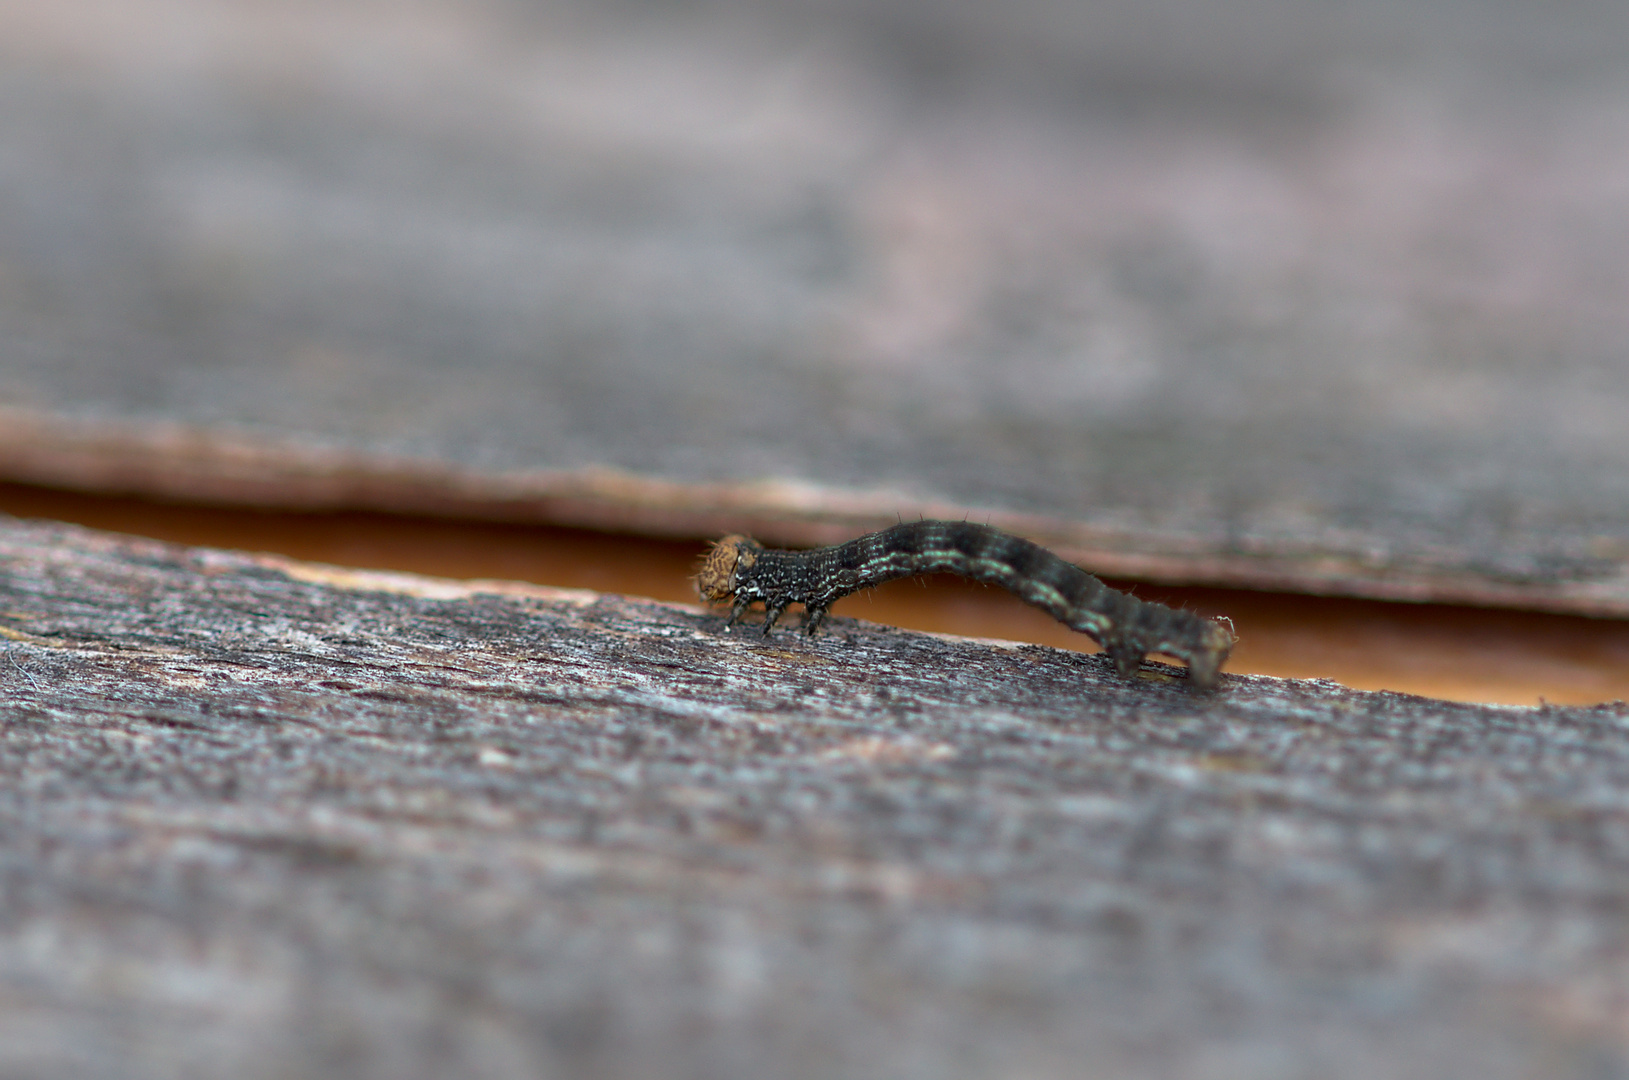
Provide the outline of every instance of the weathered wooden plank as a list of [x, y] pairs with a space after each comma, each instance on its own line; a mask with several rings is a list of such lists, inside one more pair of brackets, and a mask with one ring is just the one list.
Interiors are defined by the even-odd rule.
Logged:
[[0, 149], [0, 476], [45, 483], [293, 506], [363, 506], [829, 543], [907, 516], [978, 516], [1062, 549], [1100, 573], [1629, 614], [1628, 380], [1629, 206], [1621, 187], [1629, 33], [1621, 5], [1549, 5], [1541, 20], [1510, 4], [1466, 19], [1455, 2], [1343, 5], [1341, 16], [1287, 0], [1004, 4], [998, 19], [963, 3], [703, 4], [667, 18], [599, 4], [337, 3], [140, 0], [124, 4], [0, 2], [7, 111]]
[[1218, 693], [1200, 697], [1156, 667], [1121, 681], [1099, 657], [894, 631], [842, 619], [816, 641], [723, 633], [714, 614], [602, 595], [351, 571], [11, 521], [0, 523], [0, 1070], [8, 1075], [699, 1076], [1601, 1076], [1625, 1067], [1623, 906], [1629, 898], [1629, 714], [1622, 704], [1595, 709], [1486, 708], [1253, 677], [1225, 677]]

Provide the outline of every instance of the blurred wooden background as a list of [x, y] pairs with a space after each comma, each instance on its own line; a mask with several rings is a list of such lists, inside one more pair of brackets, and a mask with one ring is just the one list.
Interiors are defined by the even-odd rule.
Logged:
[[910, 516], [974, 516], [1023, 531], [1104, 573], [1163, 582], [1629, 615], [1628, 263], [1626, 12], [1581, 0], [1537, 12], [1376, 1], [1329, 11], [1289, 0], [1080, 4], [1025, 0], [994, 13], [965, 0], [751, 4], [719, 0], [669, 9], [605, 4], [148, 0], [117, 5], [0, 3], [0, 43], [10, 106], [0, 141], [0, 477], [50, 486], [280, 508], [366, 509], [693, 536], [740, 528], [776, 541], [827, 542]]

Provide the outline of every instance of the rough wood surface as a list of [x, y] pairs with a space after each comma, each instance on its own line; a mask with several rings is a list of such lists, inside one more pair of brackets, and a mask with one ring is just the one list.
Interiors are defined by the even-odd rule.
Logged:
[[831, 542], [910, 516], [980, 516], [1121, 575], [1629, 614], [1629, 305], [1627, 8], [1587, 2], [1465, 10], [1454, 0], [1317, 6], [1290, 0], [1123, 0], [1091, 4], [899, 0], [692, 4], [666, 11], [602, 3], [128, 0], [3, 0], [0, 21], [6, 112], [0, 154], [0, 476], [53, 484], [288, 505], [365, 506]]
[[723, 634], [716, 614], [607, 596], [350, 571], [6, 521], [0, 532], [0, 1075], [33, 1076], [676, 1077], [1603, 1077], [1628, 1066], [1629, 710], [1484, 708], [1314, 684], [1228, 676], [1217, 694], [1199, 697], [1155, 667], [1122, 681], [1101, 657], [908, 633], [842, 620], [817, 641]]

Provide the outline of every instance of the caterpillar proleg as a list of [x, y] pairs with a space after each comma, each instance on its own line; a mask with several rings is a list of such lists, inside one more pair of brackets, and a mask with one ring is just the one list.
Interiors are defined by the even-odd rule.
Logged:
[[833, 602], [853, 592], [899, 578], [942, 571], [998, 585], [1100, 643], [1123, 676], [1130, 676], [1150, 652], [1173, 656], [1187, 662], [1191, 684], [1204, 690], [1213, 687], [1236, 639], [1230, 625], [1113, 590], [1091, 575], [1035, 543], [988, 526], [971, 523], [927, 520], [901, 524], [831, 547], [802, 551], [769, 549], [744, 535], [729, 535], [715, 543], [697, 575], [697, 590], [705, 601], [731, 603], [730, 626], [740, 619], [753, 603], [763, 603], [766, 612], [763, 627], [766, 637], [790, 604], [802, 604], [806, 610], [805, 629], [813, 636]]

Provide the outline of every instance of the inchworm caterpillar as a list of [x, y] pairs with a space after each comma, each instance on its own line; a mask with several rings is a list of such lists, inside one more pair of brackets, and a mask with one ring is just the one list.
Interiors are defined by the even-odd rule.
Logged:
[[1211, 689], [1236, 639], [1229, 625], [1112, 590], [1096, 578], [1035, 543], [987, 526], [972, 523], [927, 520], [902, 524], [835, 546], [806, 551], [771, 550], [743, 535], [728, 535], [714, 545], [697, 575], [697, 589], [703, 600], [733, 604], [727, 626], [737, 622], [753, 603], [764, 603], [766, 637], [790, 603], [805, 606], [807, 633], [814, 635], [832, 603], [848, 594], [899, 578], [942, 571], [1001, 586], [1072, 628], [1090, 636], [1102, 646], [1123, 676], [1129, 676], [1150, 652], [1174, 656], [1186, 661], [1193, 686]]

